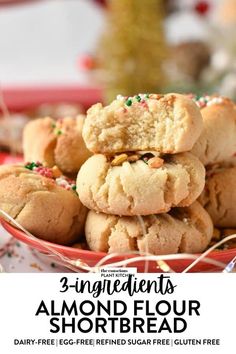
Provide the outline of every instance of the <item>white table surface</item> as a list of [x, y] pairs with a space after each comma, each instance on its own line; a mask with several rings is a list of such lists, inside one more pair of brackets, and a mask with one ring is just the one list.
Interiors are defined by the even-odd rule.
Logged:
[[[69, 271], [65, 268], [56, 264], [53, 260], [48, 257], [31, 250], [27, 245], [13, 238], [0, 226], [0, 267], [2, 267], [4, 272], [17, 273], [38, 273], [47, 272], [51, 273], [60, 272], [67, 272]], [[6, 248], [6, 246], [10, 241], [10, 246]]]

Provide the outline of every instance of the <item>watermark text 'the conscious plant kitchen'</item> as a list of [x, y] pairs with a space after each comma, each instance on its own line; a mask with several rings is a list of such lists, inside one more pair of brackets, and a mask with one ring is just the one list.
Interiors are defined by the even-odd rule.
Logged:
[[[182, 333], [187, 329], [189, 319], [192, 317], [200, 316], [200, 302], [195, 299], [176, 299], [175, 296], [176, 287], [171, 280], [170, 276], [162, 274], [154, 278], [154, 280], [146, 279], [129, 274], [126, 280], [114, 279], [85, 280], [77, 278], [71, 283], [70, 277], [62, 277], [60, 280], [60, 293], [64, 293], [66, 298], [61, 298], [46, 300], [42, 300], [37, 307], [35, 314], [36, 318], [48, 317], [49, 323], [49, 332], [54, 333], [110, 333]], [[73, 290], [73, 298], [66, 296]]]

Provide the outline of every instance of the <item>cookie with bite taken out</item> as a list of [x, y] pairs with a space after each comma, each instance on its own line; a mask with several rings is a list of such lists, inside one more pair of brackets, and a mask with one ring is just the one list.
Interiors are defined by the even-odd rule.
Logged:
[[83, 128], [83, 135], [87, 148], [94, 153], [99, 153], [107, 155], [113, 155], [120, 152], [143, 150], [153, 150], [162, 153], [174, 154], [191, 150], [200, 135], [202, 128], [202, 117], [199, 109], [195, 103], [185, 95], [171, 93], [166, 95], [152, 94], [140, 94], [133, 97], [125, 97], [118, 95], [116, 99], [107, 106], [104, 106], [100, 103], [94, 105], [88, 110], [86, 119]]

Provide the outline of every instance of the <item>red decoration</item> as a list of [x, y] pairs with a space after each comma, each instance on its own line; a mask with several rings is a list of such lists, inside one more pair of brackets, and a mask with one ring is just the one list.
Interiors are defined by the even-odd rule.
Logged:
[[79, 65], [80, 69], [82, 69], [86, 71], [91, 70], [95, 68], [95, 62], [94, 58], [90, 55], [85, 55], [87, 54], [80, 56], [79, 59]]
[[195, 10], [199, 15], [203, 16], [209, 11], [209, 7], [210, 7], [208, 2], [206, 1], [198, 1], [195, 5], [194, 10], [195, 8]]
[[102, 6], [106, 6], [106, 0], [94, 0], [95, 2]]

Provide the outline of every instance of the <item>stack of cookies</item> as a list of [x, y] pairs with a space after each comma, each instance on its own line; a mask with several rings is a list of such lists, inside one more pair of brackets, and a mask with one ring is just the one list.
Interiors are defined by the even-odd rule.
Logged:
[[213, 229], [212, 222], [207, 212], [196, 200], [203, 190], [205, 183], [205, 168], [198, 158], [189, 152], [193, 147], [202, 132], [203, 124], [201, 113], [195, 102], [187, 96], [176, 94], [159, 95], [153, 94], [140, 94], [133, 97], [124, 97], [119, 95], [110, 105], [103, 107], [100, 103], [93, 106], [89, 109], [83, 128], [83, 138], [88, 149], [94, 154], [81, 167], [77, 177], [77, 192], [82, 203], [90, 209], [85, 226], [85, 235], [90, 249], [95, 251], [112, 252], [123, 252], [138, 251], [142, 253], [160, 254], [168, 254], [182, 252], [195, 253], [204, 251], [211, 240]]
[[[229, 99], [217, 96], [189, 96], [176, 94], [158, 95], [154, 94], [148, 95], [143, 94], [132, 97], [119, 96], [109, 105], [104, 107], [99, 103], [90, 108], [86, 118], [81, 115], [75, 118], [66, 118], [56, 121], [50, 118], [39, 119], [29, 123], [24, 130], [24, 149], [25, 165], [0, 166], [0, 207], [22, 225], [38, 237], [54, 242], [69, 245], [79, 240], [84, 231], [84, 222], [86, 240], [91, 250], [109, 252], [125, 252], [138, 251], [142, 253], [162, 254], [182, 252], [194, 253], [204, 251], [211, 240], [213, 229], [211, 218], [215, 226], [213, 242], [223, 236], [236, 233], [236, 109], [234, 103]], [[87, 206], [90, 210], [86, 220]], [[72, 180], [77, 177], [76, 185]]]
[[[204, 96], [202, 97], [192, 96], [192, 98], [200, 108], [203, 119], [203, 130], [198, 140], [192, 149], [192, 153], [199, 158], [206, 168], [206, 183], [203, 191], [199, 199], [200, 202], [211, 216], [215, 227], [219, 229], [214, 232], [214, 240], [218, 240], [222, 236], [236, 233], [236, 190], [235, 186], [236, 176], [236, 108], [234, 103], [227, 98], [216, 96]], [[235, 241], [233, 246], [235, 247]]]

